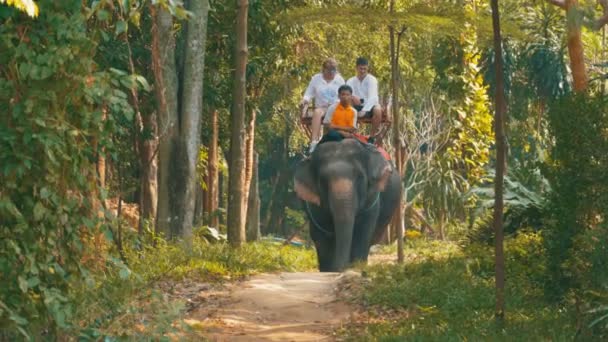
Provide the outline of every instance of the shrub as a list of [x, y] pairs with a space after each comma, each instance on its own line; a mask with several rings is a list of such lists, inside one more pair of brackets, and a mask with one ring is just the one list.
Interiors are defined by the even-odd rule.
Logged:
[[73, 306], [68, 297], [71, 282], [88, 277], [87, 267], [91, 266], [85, 259], [98, 261], [103, 267], [103, 252], [91, 249], [96, 237], [105, 230], [98, 217], [102, 194], [98, 191], [95, 164], [98, 152], [105, 148], [109, 153], [112, 148], [111, 134], [119, 117], [128, 120], [133, 115], [125, 93], [116, 89], [112, 74], [98, 71], [94, 61], [95, 41], [89, 38], [81, 2], [39, 0], [40, 14], [37, 19], [27, 19], [14, 9], [0, 6], [0, 119], [0, 237], [0, 331], [10, 339], [25, 338], [53, 340], [58, 330], [67, 328], [73, 313]]
[[572, 289], [580, 295], [583, 291], [596, 289], [601, 284], [606, 284], [605, 270], [606, 250], [604, 237], [608, 235], [608, 227], [605, 222], [608, 211], [608, 135], [608, 100], [601, 95], [576, 94], [561, 99], [552, 104], [549, 111], [550, 132], [554, 138], [554, 145], [551, 151], [550, 160], [546, 163], [545, 172], [552, 185], [553, 191], [549, 206], [551, 216], [547, 223], [547, 231], [545, 244], [548, 255], [546, 290], [549, 297], [560, 300]]

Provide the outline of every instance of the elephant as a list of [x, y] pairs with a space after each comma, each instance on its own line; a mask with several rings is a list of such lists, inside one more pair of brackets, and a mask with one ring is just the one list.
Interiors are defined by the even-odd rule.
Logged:
[[382, 154], [372, 145], [365, 144], [355, 139], [345, 139], [338, 142], [331, 141], [320, 144], [311, 155], [298, 163], [294, 175], [294, 190], [303, 203], [310, 225], [310, 234], [317, 252], [319, 272], [337, 272], [342, 271], [356, 261], [367, 262], [370, 248], [374, 243], [378, 243], [383, 236], [386, 228], [401, 200], [401, 184], [399, 174], [392, 162], [386, 160]]

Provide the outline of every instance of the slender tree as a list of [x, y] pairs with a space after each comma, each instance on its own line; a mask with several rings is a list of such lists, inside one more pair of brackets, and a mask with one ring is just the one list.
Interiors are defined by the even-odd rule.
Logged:
[[208, 153], [208, 168], [207, 187], [208, 205], [205, 209], [205, 211], [210, 218], [211, 216], [210, 225], [214, 227], [218, 227], [218, 220], [217, 215], [213, 215], [218, 208], [218, 136], [219, 132], [218, 121], [218, 111], [214, 108], [210, 111], [211, 115], [212, 135]]
[[259, 240], [261, 234], [260, 231], [260, 201], [258, 181], [259, 177], [258, 173], [259, 157], [255, 151], [253, 154], [252, 169], [252, 177], [249, 190], [247, 213], [247, 241], [254, 241]]
[[247, 40], [247, 30], [248, 0], [238, 0], [237, 5], [235, 61], [236, 63], [234, 77], [232, 110], [231, 117], [231, 130], [229, 174], [228, 227], [228, 238], [230, 245], [238, 247], [246, 240], [245, 224], [246, 220], [246, 199], [248, 194], [244, 191], [245, 181], [245, 160], [246, 156], [245, 147], [245, 106], [246, 84], [246, 68], [248, 55]]
[[[578, 0], [548, 0], [546, 1], [561, 8], [566, 11], [567, 25], [567, 44], [573, 81], [573, 89], [578, 92], [583, 91], [587, 88], [588, 82], [588, 77], [585, 64], [584, 49], [582, 38], [581, 26], [582, 20], [582, 12]], [[608, 0], [598, 0], [597, 3], [601, 6], [603, 14], [594, 22], [593, 29], [599, 30], [605, 26], [608, 22]]]
[[[399, 92], [400, 87], [399, 82], [399, 48], [401, 37], [406, 29], [404, 28], [397, 32], [394, 25], [389, 26], [390, 42], [391, 70], [392, 113], [393, 121], [393, 145], [395, 153], [395, 160], [400, 176], [402, 176], [401, 149], [400, 117]], [[400, 204], [393, 220], [394, 229], [396, 229], [398, 245], [398, 262], [402, 263], [404, 259], [403, 244], [403, 212], [400, 198]], [[389, 10], [394, 16], [395, 8], [395, 0], [391, 0]]]
[[504, 205], [503, 200], [503, 188], [504, 176], [506, 172], [506, 162], [505, 143], [504, 122], [507, 109], [504, 88], [504, 81], [502, 51], [502, 41], [500, 29], [500, 18], [499, 13], [498, 0], [491, 0], [494, 45], [496, 82], [495, 107], [495, 116], [494, 125], [495, 133], [496, 153], [495, 192], [495, 200], [493, 217], [493, 221], [495, 233], [495, 275], [496, 297], [495, 315], [497, 319], [502, 322], [504, 318], [505, 304], [504, 294], [505, 280], [505, 265], [503, 245], [503, 209]]

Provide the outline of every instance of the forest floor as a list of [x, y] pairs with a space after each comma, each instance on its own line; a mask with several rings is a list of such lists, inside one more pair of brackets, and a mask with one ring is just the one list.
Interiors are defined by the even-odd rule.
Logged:
[[214, 341], [334, 341], [333, 332], [347, 320], [352, 310], [349, 305], [339, 300], [336, 294], [342, 275], [338, 273], [316, 273], [308, 272], [284, 273], [274, 274], [262, 274], [254, 276], [246, 281], [233, 284], [215, 294], [214, 300], [190, 312], [186, 322], [193, 327], [199, 326], [204, 337]]
[[[199, 293], [203, 297], [200, 304], [190, 310], [185, 322], [206, 339], [213, 341], [332, 341], [340, 340], [338, 331], [354, 321], [360, 315], [356, 304], [349, 304], [346, 299], [350, 288], [361, 280], [360, 273], [353, 271], [341, 273], [297, 272], [265, 273], [253, 276], [245, 281], [232, 283], [212, 291], [205, 289]], [[387, 255], [377, 255], [373, 258], [380, 258], [384, 262], [391, 257]]]

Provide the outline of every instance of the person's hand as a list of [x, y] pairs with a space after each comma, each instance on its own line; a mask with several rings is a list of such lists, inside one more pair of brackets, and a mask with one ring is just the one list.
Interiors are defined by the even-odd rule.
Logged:
[[352, 138], [352, 134], [348, 132], [341, 130], [338, 132], [345, 138]]
[[365, 111], [362, 110], [358, 112], [357, 115], [359, 118], [364, 117], [365, 115]]
[[353, 104], [359, 106], [357, 105], [361, 105], [361, 101], [359, 97], [357, 96], [352, 96], [352, 100]]

